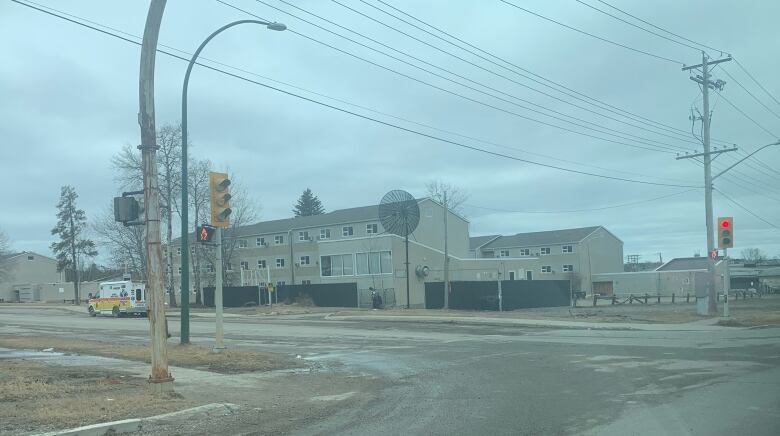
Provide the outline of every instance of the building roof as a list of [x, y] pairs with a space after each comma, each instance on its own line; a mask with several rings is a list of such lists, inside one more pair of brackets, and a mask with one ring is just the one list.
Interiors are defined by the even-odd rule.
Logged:
[[603, 227], [599, 226], [588, 227], [547, 231], [523, 233], [519, 233], [514, 235], [502, 236], [484, 246], [483, 249], [491, 249], [521, 247], [527, 247], [579, 242], [598, 229]]
[[483, 236], [477, 236], [469, 238], [469, 249], [474, 250], [482, 246], [495, 239], [500, 237], [500, 235], [485, 235]]
[[[342, 209], [318, 215], [305, 216], [260, 222], [225, 231], [225, 237], [236, 237], [286, 233], [291, 230], [308, 229], [343, 224], [372, 221], [379, 221], [379, 205], [374, 205]], [[440, 204], [428, 197], [417, 199], [419, 204], [425, 201], [429, 201], [440, 206]], [[175, 238], [172, 242], [177, 243], [180, 238]], [[456, 214], [460, 218], [467, 222], [468, 221]]]
[[4, 255], [0, 255], [0, 263], [23, 255], [32, 255], [43, 258], [55, 261], [57, 260], [52, 257], [29, 251], [22, 251], [20, 252], [9, 253]]
[[732, 265], [730, 268], [730, 273], [731, 277], [780, 277], [780, 267], [758, 267], [752, 268], [748, 267], [736, 266]]
[[[674, 271], [697, 270], [707, 270], [708, 257], [689, 257], [687, 258], [676, 258], [669, 261], [657, 268], [656, 271]], [[716, 264], [721, 263], [723, 259], [717, 259]]]
[[277, 233], [285, 233], [294, 229], [315, 227], [374, 220], [378, 222], [378, 205], [367, 206], [337, 210], [319, 215], [305, 216], [269, 221], [264, 221], [249, 225], [240, 227], [235, 230], [235, 236], [240, 236], [255, 235]]

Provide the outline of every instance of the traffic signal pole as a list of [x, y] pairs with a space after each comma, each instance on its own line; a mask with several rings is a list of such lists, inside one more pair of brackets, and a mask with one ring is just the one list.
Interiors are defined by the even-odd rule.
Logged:
[[215, 259], [217, 269], [216, 278], [214, 299], [215, 303], [216, 321], [216, 330], [214, 352], [218, 353], [225, 349], [223, 341], [223, 275], [222, 252], [222, 227], [217, 227], [216, 232], [216, 261]]
[[160, 225], [160, 212], [156, 152], [158, 148], [156, 135], [154, 101], [154, 73], [158, 36], [166, 0], [152, 0], [149, 8], [143, 37], [140, 61], [139, 86], [139, 110], [138, 119], [141, 129], [141, 145], [145, 207], [147, 290], [149, 304], [148, 313], [150, 325], [151, 367], [150, 384], [154, 393], [173, 391], [173, 379], [169, 372], [166, 346], [167, 332], [165, 320], [163, 259], [161, 246]]

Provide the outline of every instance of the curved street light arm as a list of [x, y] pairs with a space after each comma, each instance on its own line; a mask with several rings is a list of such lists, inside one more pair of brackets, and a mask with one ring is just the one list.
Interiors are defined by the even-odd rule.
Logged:
[[711, 180], [713, 181], [717, 178], [744, 161], [763, 149], [773, 145], [780, 145], [780, 140], [776, 141], [776, 142], [764, 145], [733, 164], [712, 177]]
[[194, 53], [187, 68], [184, 79], [182, 93], [181, 144], [182, 155], [181, 170], [182, 183], [181, 192], [181, 276], [180, 280], [181, 296], [181, 343], [189, 343], [189, 294], [190, 290], [189, 277], [189, 253], [188, 192], [187, 188], [188, 172], [187, 104], [188, 84], [192, 69], [199, 55], [204, 48], [215, 36], [232, 27], [242, 24], [257, 24], [265, 26], [271, 30], [281, 31], [286, 29], [285, 24], [255, 20], [239, 20], [224, 25], [209, 35], [200, 45]]

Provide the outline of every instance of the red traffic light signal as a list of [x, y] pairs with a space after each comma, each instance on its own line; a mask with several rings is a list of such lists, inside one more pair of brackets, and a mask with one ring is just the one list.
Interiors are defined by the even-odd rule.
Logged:
[[217, 230], [216, 227], [208, 225], [202, 225], [198, 227], [196, 236], [198, 242], [203, 243], [212, 243], [215, 234]]
[[724, 249], [733, 247], [733, 217], [718, 217], [718, 248]]

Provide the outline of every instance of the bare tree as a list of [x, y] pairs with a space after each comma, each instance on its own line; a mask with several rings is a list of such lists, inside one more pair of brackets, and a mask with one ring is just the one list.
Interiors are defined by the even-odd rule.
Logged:
[[[6, 233], [0, 228], [0, 260], [2, 260], [2, 257], [9, 255], [11, 250], [10, 245], [10, 241]], [[10, 264], [2, 262], [0, 262], [0, 281], [4, 281], [8, 279], [10, 274]]]
[[761, 250], [757, 248], [749, 248], [743, 249], [740, 253], [745, 262], [752, 263], [759, 263], [763, 261], [767, 260], [768, 257], [766, 253]]
[[144, 226], [132, 226], [126, 227], [121, 223], [115, 221], [111, 204], [97, 218], [93, 223], [92, 229], [101, 245], [108, 249], [109, 259], [110, 264], [116, 269], [126, 269], [131, 273], [142, 280], [146, 280], [146, 254], [145, 247]]
[[464, 216], [463, 205], [469, 196], [467, 192], [461, 188], [452, 184], [444, 182], [440, 180], [431, 180], [425, 184], [427, 192], [430, 198], [444, 205], [445, 192], [447, 199], [447, 204], [450, 210]]
[[[190, 207], [194, 209], [194, 213], [189, 224], [189, 229], [194, 229], [198, 224], [208, 222], [209, 208], [209, 177], [208, 175], [212, 168], [212, 163], [208, 160], [197, 160], [191, 159], [189, 163], [188, 180], [188, 188]], [[196, 293], [196, 304], [202, 304], [202, 295], [203, 279], [202, 268], [204, 264], [209, 247], [196, 243], [193, 231], [193, 238], [191, 242], [192, 252], [190, 259]], [[180, 210], [177, 210], [180, 216]]]
[[[159, 189], [161, 218], [165, 224], [166, 238], [166, 246], [170, 247], [175, 227], [174, 220], [174, 211], [179, 212], [178, 201], [181, 185], [181, 124], [166, 124], [157, 130], [157, 143], [159, 149], [156, 155], [159, 175]], [[117, 155], [112, 158], [112, 164], [117, 171], [116, 180], [125, 189], [136, 190], [143, 186], [143, 178], [140, 151], [127, 144]], [[177, 305], [174, 291], [173, 260], [172, 250], [167, 251], [166, 286], [169, 290], [169, 303], [173, 308]]]

